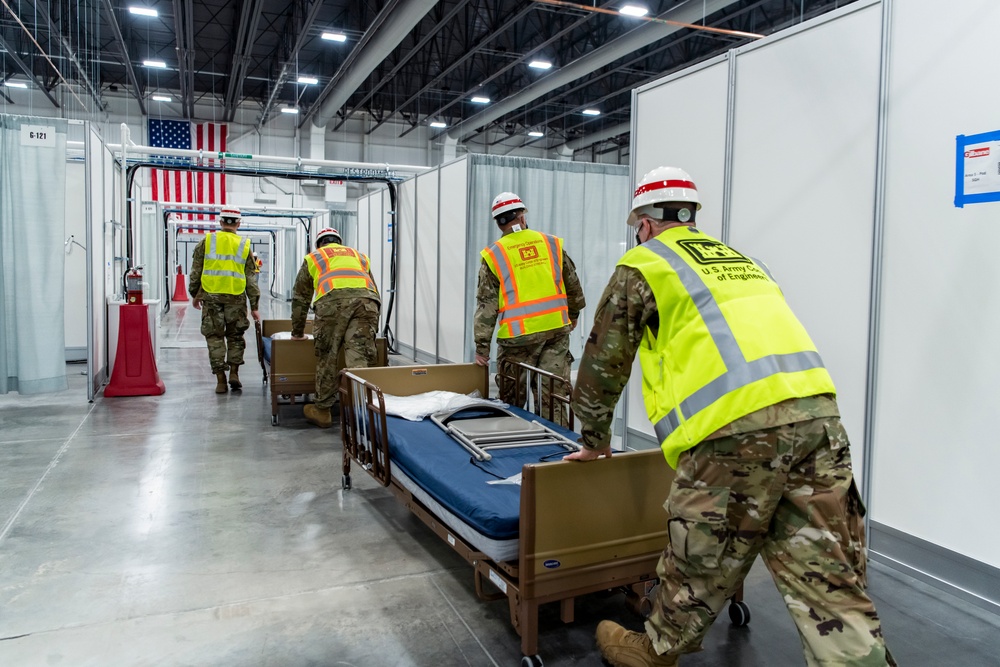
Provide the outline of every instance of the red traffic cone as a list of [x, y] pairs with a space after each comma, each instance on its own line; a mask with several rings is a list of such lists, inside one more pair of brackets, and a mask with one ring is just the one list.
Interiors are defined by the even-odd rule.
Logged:
[[175, 289], [171, 300], [177, 302], [185, 302], [189, 301], [188, 293], [186, 288], [184, 275], [182, 272], [182, 267], [178, 264], [177, 271]]
[[124, 304], [120, 307], [118, 345], [116, 358], [110, 381], [103, 392], [106, 397], [159, 395], [165, 392], [165, 385], [159, 378], [150, 336], [148, 316], [149, 304]]

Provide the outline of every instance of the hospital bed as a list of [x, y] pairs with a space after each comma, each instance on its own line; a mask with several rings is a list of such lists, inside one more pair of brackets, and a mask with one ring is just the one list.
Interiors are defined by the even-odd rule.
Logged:
[[[263, 374], [263, 384], [270, 384], [271, 406], [271, 424], [276, 427], [279, 422], [279, 406], [284, 405], [295, 405], [297, 396], [305, 397], [315, 392], [315, 379], [316, 363], [314, 342], [311, 338], [304, 340], [276, 340], [272, 338], [275, 333], [291, 331], [291, 319], [271, 319], [262, 321], [256, 328], [258, 355]], [[387, 349], [385, 338], [376, 338], [376, 365], [387, 366]], [[306, 319], [304, 334], [312, 334], [313, 321]], [[340, 366], [344, 365], [343, 351], [341, 351]]]
[[[484, 600], [507, 599], [512, 626], [521, 637], [522, 667], [536, 667], [543, 664], [538, 654], [538, 611], [541, 604], [558, 602], [562, 622], [573, 622], [575, 597], [618, 588], [626, 592], [626, 603], [636, 613], [649, 614], [658, 559], [667, 540], [666, 521], [662, 507], [674, 476], [659, 450], [624, 453], [589, 463], [561, 462], [566, 451], [556, 446], [493, 450], [491, 461], [479, 461], [429, 419], [413, 422], [386, 414], [386, 396], [412, 396], [434, 390], [489, 396], [488, 369], [472, 364], [355, 369], [342, 371], [339, 391], [343, 445], [343, 489], [351, 489], [351, 462], [357, 463], [472, 566], [476, 596]], [[571, 437], [576, 435], [526, 411], [511, 410]], [[733, 603], [750, 619], [740, 591]], [[511, 483], [520, 472], [520, 485]]]

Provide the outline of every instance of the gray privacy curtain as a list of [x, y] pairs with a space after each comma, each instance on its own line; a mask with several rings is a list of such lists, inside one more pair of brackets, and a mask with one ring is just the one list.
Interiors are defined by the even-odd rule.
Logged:
[[66, 145], [68, 120], [0, 115], [0, 296], [0, 394], [16, 391], [23, 395], [66, 390], [64, 318], [64, 228], [66, 189]]
[[329, 210], [329, 217], [330, 227], [334, 228], [340, 233], [345, 245], [356, 248], [358, 240], [358, 218], [357, 213], [353, 211], [337, 210]]
[[[469, 204], [467, 281], [468, 311], [471, 319], [475, 309], [476, 282], [481, 260], [478, 252], [501, 235], [490, 215], [490, 206], [494, 197], [502, 191], [512, 191], [520, 196], [528, 208], [527, 221], [529, 228], [563, 238], [565, 251], [576, 265], [588, 304], [571, 339], [571, 351], [578, 360], [593, 323], [593, 314], [614, 267], [625, 250], [628, 231], [626, 224], [632, 193], [626, 166], [517, 157], [470, 154]], [[467, 346], [474, 351], [473, 333], [470, 325]]]

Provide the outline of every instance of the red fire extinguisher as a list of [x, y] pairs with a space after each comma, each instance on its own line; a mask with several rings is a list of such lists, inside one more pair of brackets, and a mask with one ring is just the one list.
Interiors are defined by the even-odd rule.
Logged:
[[142, 277], [141, 271], [143, 267], [139, 266], [131, 269], [126, 275], [126, 303], [138, 305], [143, 304]]

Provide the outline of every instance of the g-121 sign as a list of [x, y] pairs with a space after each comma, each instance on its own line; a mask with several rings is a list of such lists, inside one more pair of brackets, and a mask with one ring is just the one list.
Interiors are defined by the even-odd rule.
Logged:
[[54, 126], [21, 125], [21, 146], [27, 146], [55, 147], [56, 132]]

